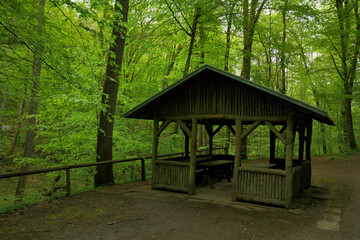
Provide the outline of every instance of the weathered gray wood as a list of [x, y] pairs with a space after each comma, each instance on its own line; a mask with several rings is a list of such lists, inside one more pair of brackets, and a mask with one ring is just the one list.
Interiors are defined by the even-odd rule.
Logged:
[[275, 163], [275, 154], [276, 140], [275, 135], [270, 129], [270, 154], [269, 158], [270, 158], [269, 162], [271, 163]]
[[268, 174], [278, 175], [282, 176], [286, 176], [286, 172], [284, 170], [278, 169], [261, 168], [251, 167], [240, 167], [238, 170], [238, 171], [243, 172], [259, 173]]
[[294, 139], [294, 120], [293, 115], [289, 115], [288, 117], [287, 126], [286, 151], [285, 170], [286, 174], [285, 185], [285, 207], [289, 210], [292, 206], [293, 192], [293, 174], [292, 169], [293, 159]]
[[146, 175], [145, 162], [145, 158], [143, 158], [139, 161], [141, 161], [141, 177], [142, 181], [145, 181], [146, 179]]
[[227, 126], [229, 130], [234, 134], [232, 135], [235, 135], [235, 131], [233, 127], [231, 127], [233, 126], [229, 124], [225, 125]]
[[157, 135], [160, 136], [161, 134], [171, 122], [170, 120], [165, 120], [167, 121], [164, 121], [160, 127], [157, 132]]
[[158, 152], [158, 139], [159, 135], [156, 133], [158, 133], [159, 125], [159, 121], [156, 119], [154, 119], [153, 128], [153, 138], [152, 155], [152, 189], [154, 189], [154, 183], [157, 175], [155, 162], [157, 158]]
[[190, 145], [189, 138], [190, 138], [189, 135], [186, 134], [184, 130], [183, 131], [185, 139], [184, 148], [185, 157], [189, 157], [189, 143]]
[[284, 144], [286, 145], [287, 141], [286, 143], [286, 138], [283, 136], [281, 134], [270, 122], [266, 121], [265, 122], [265, 123], [269, 128], [283, 143]]
[[191, 139], [190, 158], [190, 162], [189, 179], [189, 183], [188, 194], [191, 195], [195, 194], [195, 182], [196, 162], [196, 158], [197, 134], [197, 119], [192, 119], [191, 135]]
[[207, 125], [209, 124], [205, 125], [205, 127], [207, 131], [209, 138], [209, 147], [208, 151], [210, 155], [212, 155], [213, 149], [213, 135], [214, 137], [213, 130], [213, 126], [211, 125]]
[[262, 121], [258, 120], [260, 121], [257, 121], [254, 123], [241, 134], [240, 139], [242, 139], [248, 135], [253, 131], [260, 125]]
[[243, 129], [242, 121], [240, 119], [236, 119], [235, 122], [235, 133], [236, 131], [235, 138], [235, 157], [234, 161], [232, 190], [232, 197], [233, 201], [236, 201], [236, 195], [238, 194], [239, 184], [243, 184], [241, 183], [239, 183], [239, 177], [238, 179], [239, 173], [239, 168], [241, 165], [241, 137]]
[[223, 123], [222, 125], [220, 125], [213, 131], [212, 135], [214, 136], [221, 130], [224, 125]]
[[311, 160], [311, 147], [312, 131], [312, 124], [308, 126], [307, 126], [306, 143], [306, 160]]
[[175, 166], [190, 166], [190, 163], [188, 162], [171, 161], [163, 160], [156, 160], [155, 163], [156, 164], [172, 165]]
[[66, 169], [66, 194], [68, 197], [71, 193], [71, 183], [70, 172], [70, 168]]
[[191, 132], [190, 130], [183, 121], [179, 120], [176, 120], [176, 121], [180, 126], [185, 133], [189, 136], [191, 136]]
[[[222, 119], [234, 120], [238, 118], [244, 122], [264, 121], [268, 121], [274, 123], [280, 123], [278, 124], [286, 123], [287, 117], [285, 116], [269, 116], [271, 115], [266, 116], [246, 115], [241, 116], [229, 114], [224, 114], [224, 118]], [[190, 114], [188, 115], [176, 115], [178, 116], [172, 115], [161, 115], [157, 116], [157, 119], [165, 121], [166, 120], [176, 121], [177, 120], [190, 120], [193, 118], [195, 118], [199, 120], [204, 119], [209, 119], [209, 117], [204, 117], [209, 115], [195, 114]]]
[[298, 130], [299, 136], [299, 147], [298, 160], [302, 162], [304, 159], [304, 151], [305, 135], [305, 127], [303, 126], [299, 126], [299, 132]]
[[270, 198], [256, 197], [258, 196], [249, 195], [237, 194], [236, 196], [236, 200], [241, 201], [253, 202], [258, 203], [265, 204], [269, 204], [277, 206], [285, 207], [285, 202], [282, 200], [274, 199]]

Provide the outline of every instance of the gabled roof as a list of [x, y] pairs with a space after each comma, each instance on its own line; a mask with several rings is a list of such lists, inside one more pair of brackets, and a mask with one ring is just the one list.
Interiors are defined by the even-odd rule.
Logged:
[[279, 92], [273, 90], [240, 77], [215, 67], [209, 65], [205, 65], [200, 68], [187, 76], [176, 82], [164, 90], [158, 93], [152, 97], [137, 106], [124, 114], [123, 117], [128, 118], [142, 118], [141, 113], [154, 107], [158, 104], [162, 102], [170, 94], [176, 94], [176, 90], [186, 86], [196, 79], [196, 77], [200, 75], [205, 73], [210, 72], [216, 73], [228, 78], [234, 80], [247, 86], [261, 91], [270, 95], [291, 105], [300, 110], [309, 114], [313, 118], [319, 121], [330, 125], [334, 125], [333, 120], [328, 116], [326, 111], [323, 110]]

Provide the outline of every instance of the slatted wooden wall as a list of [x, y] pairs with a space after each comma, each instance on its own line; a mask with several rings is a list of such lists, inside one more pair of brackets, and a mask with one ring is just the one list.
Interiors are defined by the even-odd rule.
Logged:
[[154, 183], [154, 188], [157, 189], [164, 189], [183, 192], [188, 192], [189, 176], [189, 166], [181, 166], [177, 165], [165, 164], [156, 163], [155, 168], [153, 171], [156, 171], [155, 178], [153, 179]]
[[286, 116], [286, 107], [283, 102], [260, 91], [238, 83], [233, 80], [225, 78], [223, 81], [218, 81], [211, 79], [204, 80], [196, 82], [196, 84], [189, 86], [189, 88], [179, 92], [166, 102], [160, 103], [157, 107], [157, 116], [181, 116], [188, 115], [211, 114], [224, 114], [246, 116]]

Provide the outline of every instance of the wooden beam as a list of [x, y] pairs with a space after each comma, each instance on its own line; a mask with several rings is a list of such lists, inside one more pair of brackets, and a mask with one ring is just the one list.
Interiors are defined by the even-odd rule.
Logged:
[[220, 118], [225, 118], [225, 115], [223, 114], [206, 114], [208, 115], [204, 115], [202, 116], [206, 119], [211, 118], [217, 119]]
[[159, 121], [156, 119], [154, 119], [153, 134], [153, 138], [152, 155], [152, 189], [155, 189], [156, 175], [157, 172], [156, 169], [155, 161], [157, 160], [158, 150], [158, 137], [159, 135], [157, 134], [159, 129]]
[[276, 140], [275, 135], [270, 129], [270, 157], [269, 155], [270, 159], [269, 162], [271, 163], [275, 163], [275, 154]]
[[276, 131], [278, 130], [270, 123], [271, 122], [265, 121], [265, 123], [269, 128], [283, 143], [285, 145], [287, 144], [286, 140], [287, 139], [283, 137], [285, 136], [282, 136], [280, 132]]
[[290, 114], [287, 121], [287, 131], [286, 146], [286, 150], [285, 171], [286, 175], [285, 180], [285, 206], [288, 210], [292, 207], [293, 193], [293, 173], [292, 169], [293, 161], [294, 139], [295, 132], [294, 129], [294, 117]]
[[240, 183], [239, 182], [239, 168], [241, 165], [241, 147], [242, 149], [241, 142], [241, 137], [243, 129], [242, 121], [240, 119], [236, 119], [235, 122], [235, 133], [236, 131], [235, 138], [235, 155], [233, 173], [232, 192], [232, 200], [235, 201], [237, 200], [236, 197], [238, 194], [239, 184], [242, 184]]
[[253, 131], [260, 125], [262, 121], [259, 121], [261, 120], [255, 122], [241, 134], [240, 139], [242, 139], [248, 135]]
[[191, 136], [191, 132], [190, 130], [183, 121], [179, 120], [176, 120], [176, 121], [188, 136]]
[[213, 147], [213, 135], [214, 137], [213, 130], [213, 126], [208, 124], [206, 124], [205, 127], [207, 131], [209, 138], [209, 147], [208, 152], [211, 156], [212, 155]]
[[301, 125], [298, 130], [299, 134], [299, 147], [298, 160], [302, 162], [303, 162], [304, 158], [304, 150], [305, 134], [305, 126]]
[[166, 128], [170, 123], [172, 121], [168, 120], [165, 120], [167, 121], [164, 121], [160, 127], [157, 132], [158, 136], [162, 135], [161, 134]]
[[233, 127], [231, 126], [233, 125], [228, 124], [226, 125], [231, 132], [235, 135], [235, 131]]
[[195, 182], [196, 162], [196, 155], [197, 135], [197, 126], [198, 124], [197, 119], [192, 119], [191, 134], [191, 139], [190, 158], [190, 162], [189, 177], [189, 181], [188, 194], [190, 195], [194, 195], [195, 193]]
[[311, 147], [312, 131], [312, 124], [308, 126], [307, 125], [306, 141], [306, 160], [311, 160]]
[[226, 115], [218, 115], [218, 117], [214, 117], [216, 115], [211, 115], [212, 116], [211, 118], [209, 118], [210, 115], [190, 115], [174, 116], [165, 116], [167, 115], [161, 116], [157, 116], [158, 119], [165, 120], [170, 120], [174, 121], [179, 120], [191, 120], [192, 118], [196, 118], [200, 120], [202, 119], [223, 119], [234, 120], [238, 118], [244, 122], [255, 121], [259, 121], [257, 120], [263, 121], [267, 121], [275, 123], [275, 122], [280, 123], [285, 123], [288, 117], [284, 116], [243, 116], [224, 114]]
[[212, 133], [214, 137], [218, 132], [219, 132], [224, 125], [224, 124], [220, 125], [214, 130], [216, 131], [212, 131], [214, 132]]
[[187, 135], [183, 130], [185, 138], [185, 141], [184, 145], [185, 143], [184, 149], [185, 157], [189, 157], [189, 146], [190, 142], [189, 139], [189, 135]]

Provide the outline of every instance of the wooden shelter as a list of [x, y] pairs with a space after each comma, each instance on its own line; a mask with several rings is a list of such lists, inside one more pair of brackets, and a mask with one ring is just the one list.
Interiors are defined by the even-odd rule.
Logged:
[[[310, 186], [311, 180], [311, 147], [312, 119], [331, 125], [335, 125], [325, 111], [275, 91], [211, 66], [205, 65], [199, 69], [126, 113], [123, 117], [132, 118], [154, 120], [153, 135], [152, 170], [152, 188], [172, 190], [195, 194], [195, 174], [203, 169], [206, 174], [210, 169], [225, 170], [231, 169], [233, 201], [248, 201], [276, 205], [290, 208], [294, 197]], [[270, 131], [269, 163], [261, 167], [247, 167], [241, 166], [241, 158], [242, 140], [260, 125], [266, 125]], [[185, 135], [185, 157], [179, 158], [158, 159], [158, 147], [159, 137], [171, 122], [178, 123]], [[223, 127], [228, 127], [235, 136], [235, 155], [217, 155], [213, 154], [212, 138]], [[209, 154], [200, 156], [196, 154], [197, 146], [197, 134], [198, 125], [205, 125], [209, 138]], [[285, 145], [286, 153], [286, 159], [279, 159], [275, 157], [275, 142], [277, 138]], [[297, 134], [299, 147], [298, 159], [293, 159], [294, 153], [294, 142]]]

